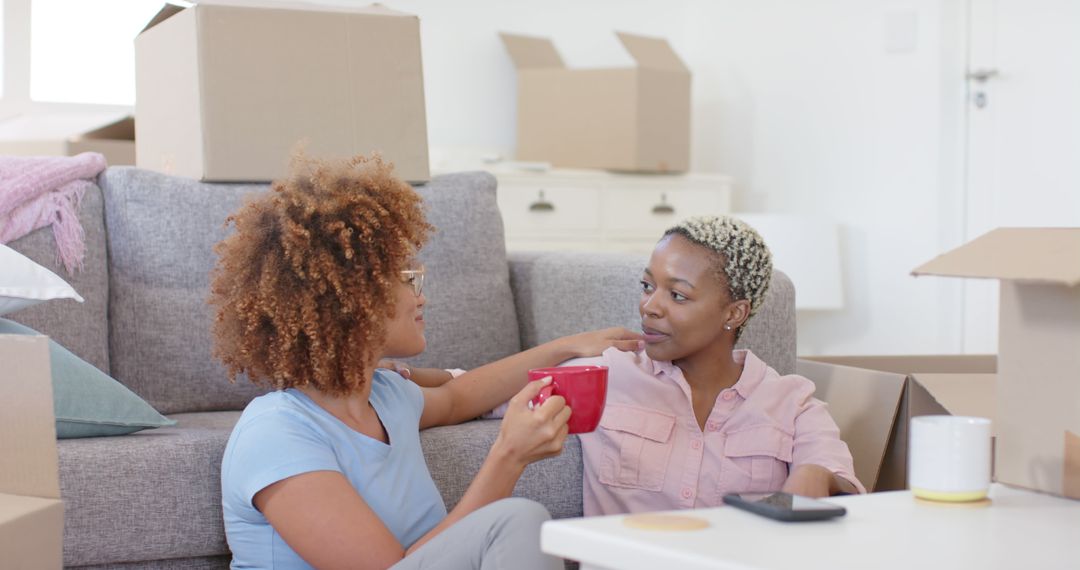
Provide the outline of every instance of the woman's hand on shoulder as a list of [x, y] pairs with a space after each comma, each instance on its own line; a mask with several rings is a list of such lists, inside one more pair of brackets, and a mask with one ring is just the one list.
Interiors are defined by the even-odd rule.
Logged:
[[407, 379], [411, 379], [411, 369], [404, 363], [390, 359], [381, 359], [376, 365], [377, 368], [391, 370], [397, 373]]
[[573, 412], [561, 396], [548, 396], [540, 406], [534, 406], [530, 403], [550, 383], [549, 379], [530, 382], [509, 401], [499, 434], [492, 448], [492, 453], [497, 453], [514, 467], [522, 469], [530, 463], [558, 455], [562, 450], [568, 431], [567, 422]]
[[395, 371], [403, 377], [412, 381], [418, 385], [424, 387], [438, 387], [448, 382], [453, 379], [453, 375], [448, 370], [432, 368], [415, 368], [398, 361], [389, 359], [382, 359], [377, 363], [376, 367]]
[[623, 327], [613, 327], [562, 337], [559, 341], [565, 343], [570, 353], [577, 357], [590, 357], [599, 355], [609, 348], [613, 347], [621, 351], [634, 352], [644, 348], [644, 342], [642, 334]]

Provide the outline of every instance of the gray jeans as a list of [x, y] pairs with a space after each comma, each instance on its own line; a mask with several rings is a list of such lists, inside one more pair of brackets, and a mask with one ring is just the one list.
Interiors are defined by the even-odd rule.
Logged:
[[520, 498], [509, 498], [494, 502], [471, 513], [445, 530], [408, 556], [393, 566], [393, 570], [445, 569], [502, 570], [560, 569], [564, 566], [559, 559], [540, 552], [540, 525], [551, 516], [541, 504]]

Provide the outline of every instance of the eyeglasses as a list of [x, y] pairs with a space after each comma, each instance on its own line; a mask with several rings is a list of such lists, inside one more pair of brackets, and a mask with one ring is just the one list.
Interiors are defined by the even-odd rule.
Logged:
[[422, 267], [421, 269], [414, 269], [402, 270], [401, 273], [405, 282], [409, 284], [412, 288], [415, 296], [418, 297], [422, 294], [424, 282], [425, 271]]

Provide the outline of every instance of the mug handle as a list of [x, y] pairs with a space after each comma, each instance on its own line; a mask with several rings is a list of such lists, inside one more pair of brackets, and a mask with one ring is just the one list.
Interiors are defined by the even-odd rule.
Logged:
[[549, 384], [541, 389], [538, 395], [531, 400], [530, 401], [531, 409], [534, 409], [542, 405], [547, 398], [551, 396], [554, 390], [554, 384]]

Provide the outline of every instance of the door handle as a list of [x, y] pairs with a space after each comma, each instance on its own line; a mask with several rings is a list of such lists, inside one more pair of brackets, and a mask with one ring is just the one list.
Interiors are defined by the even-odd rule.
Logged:
[[978, 83], [984, 83], [991, 79], [999, 76], [999, 71], [995, 69], [980, 68], [970, 72], [966, 76], [967, 80], [972, 80]]

